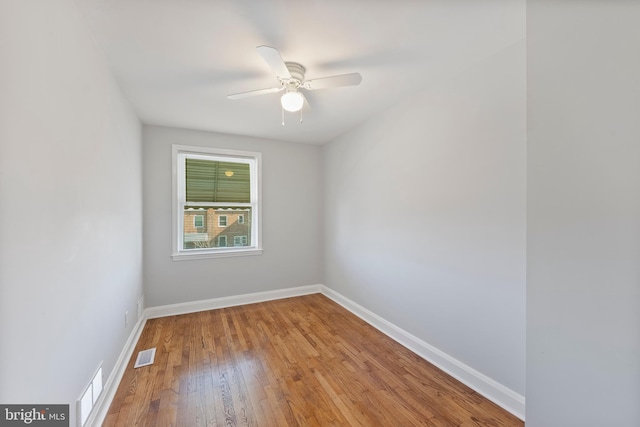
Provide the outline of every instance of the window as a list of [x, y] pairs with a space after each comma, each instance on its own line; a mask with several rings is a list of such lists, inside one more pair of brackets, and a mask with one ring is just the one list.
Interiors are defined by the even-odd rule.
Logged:
[[247, 236], [234, 236], [234, 246], [246, 246], [248, 241], [247, 238]]
[[[174, 260], [261, 254], [261, 216], [260, 183], [261, 153], [187, 146], [173, 145], [173, 245], [172, 256]], [[233, 246], [228, 246], [227, 235], [244, 234], [233, 238]], [[207, 223], [217, 223], [218, 227], [206, 227]], [[193, 215], [194, 211], [200, 211], [197, 215]], [[226, 235], [218, 235], [224, 231]]]

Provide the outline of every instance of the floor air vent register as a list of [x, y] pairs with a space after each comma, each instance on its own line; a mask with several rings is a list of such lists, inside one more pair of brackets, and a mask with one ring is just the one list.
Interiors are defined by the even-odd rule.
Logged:
[[145, 350], [139, 352], [135, 363], [133, 368], [137, 368], [153, 364], [156, 352], [156, 348], [153, 348]]

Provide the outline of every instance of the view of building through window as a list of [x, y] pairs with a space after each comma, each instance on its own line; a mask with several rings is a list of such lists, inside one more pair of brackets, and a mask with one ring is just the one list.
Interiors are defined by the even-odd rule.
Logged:
[[249, 246], [251, 245], [251, 208], [245, 207], [194, 207], [186, 206], [184, 212], [184, 235], [183, 239], [184, 249]]

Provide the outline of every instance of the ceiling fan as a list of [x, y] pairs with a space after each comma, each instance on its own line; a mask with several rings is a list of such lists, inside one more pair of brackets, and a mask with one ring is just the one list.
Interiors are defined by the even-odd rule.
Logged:
[[262, 45], [256, 48], [258, 52], [274, 72], [280, 83], [279, 87], [268, 88], [228, 95], [227, 98], [233, 100], [241, 99], [253, 96], [280, 92], [285, 91], [281, 98], [282, 109], [291, 112], [296, 112], [301, 110], [306, 100], [303, 94], [300, 90], [314, 90], [337, 87], [358, 85], [362, 80], [362, 76], [358, 73], [352, 73], [332, 76], [310, 80], [305, 80], [305, 69], [301, 64], [293, 62], [284, 62], [280, 54], [277, 49], [269, 46]]

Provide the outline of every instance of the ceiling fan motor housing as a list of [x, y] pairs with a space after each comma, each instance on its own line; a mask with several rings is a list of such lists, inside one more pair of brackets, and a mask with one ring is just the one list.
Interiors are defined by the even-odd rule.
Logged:
[[[293, 62], [284, 62], [291, 75], [292, 79], [296, 84], [296, 86], [300, 86], [304, 80], [305, 68], [300, 64]], [[292, 83], [287, 79], [282, 82], [287, 83]]]

